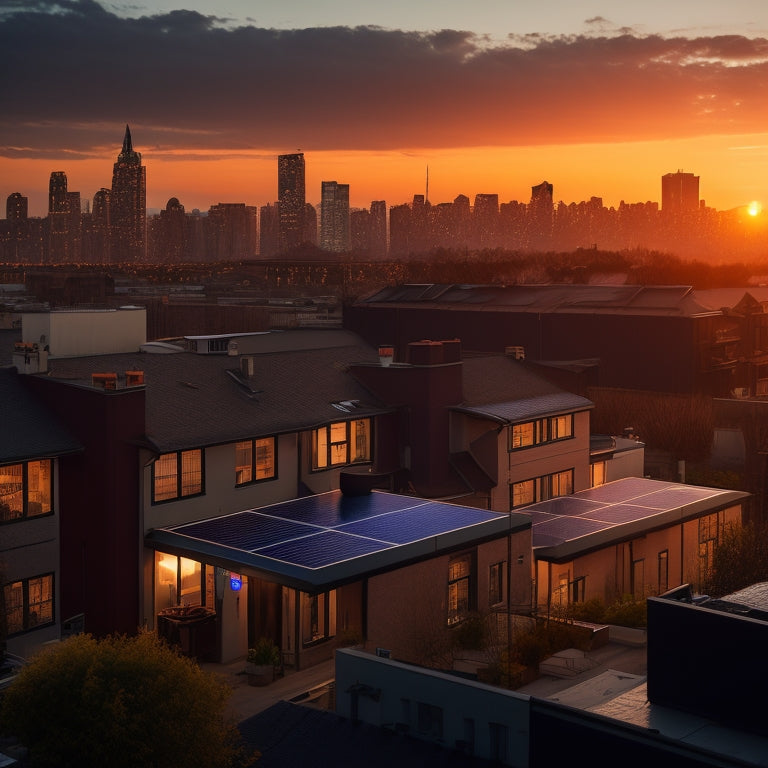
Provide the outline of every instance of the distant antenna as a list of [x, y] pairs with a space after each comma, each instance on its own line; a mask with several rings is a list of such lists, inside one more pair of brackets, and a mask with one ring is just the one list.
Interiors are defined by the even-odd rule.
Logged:
[[425, 199], [425, 203], [429, 203], [429, 170], [428, 165], [427, 163], [426, 170], [426, 178]]

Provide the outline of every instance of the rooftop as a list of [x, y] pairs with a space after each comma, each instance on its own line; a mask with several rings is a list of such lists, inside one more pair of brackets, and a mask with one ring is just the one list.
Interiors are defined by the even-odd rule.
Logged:
[[433, 557], [466, 546], [530, 528], [530, 518], [523, 513], [500, 514], [480, 509], [378, 491], [360, 496], [346, 496], [336, 490], [225, 516], [151, 531], [146, 538], [147, 545], [163, 551], [201, 557], [207, 562], [307, 591], [314, 592], [357, 580], [368, 575], [393, 569], [408, 563]]
[[643, 478], [625, 478], [607, 484], [569, 495], [527, 506], [518, 510], [531, 515], [533, 526], [533, 545], [536, 558], [556, 562], [563, 562], [591, 551], [641, 535], [655, 529], [698, 517], [742, 502], [751, 495], [745, 492], [687, 485]]

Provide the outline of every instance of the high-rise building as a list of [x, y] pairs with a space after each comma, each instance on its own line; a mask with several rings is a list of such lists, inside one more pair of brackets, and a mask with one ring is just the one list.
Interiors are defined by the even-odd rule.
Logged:
[[675, 173], [666, 174], [661, 178], [662, 192], [662, 212], [668, 214], [674, 214], [697, 211], [699, 207], [699, 177], [691, 173], [687, 173], [679, 170]]
[[47, 223], [48, 229], [47, 249], [48, 253], [47, 260], [53, 263], [73, 263], [79, 261], [80, 253], [80, 229], [81, 225], [80, 204], [80, 194], [76, 192], [68, 192], [66, 172], [61, 171], [55, 171], [51, 173], [49, 184], [49, 203]]
[[261, 259], [272, 259], [279, 252], [279, 202], [272, 204], [268, 204], [260, 207], [259, 214], [259, 254]]
[[147, 227], [146, 210], [146, 168], [141, 163], [141, 155], [133, 149], [129, 125], [126, 126], [122, 149], [113, 168], [112, 186], [110, 198], [110, 231], [111, 251], [110, 256], [112, 263], [129, 262], [144, 262], [146, 258]]
[[279, 240], [278, 247], [281, 252], [289, 250], [297, 246], [303, 241], [305, 232], [304, 224], [305, 214], [305, 164], [303, 152], [278, 156], [278, 191], [279, 213]]
[[388, 248], [387, 225], [387, 211], [385, 200], [371, 201], [370, 212], [371, 217], [370, 226], [370, 255], [374, 258], [385, 258]]
[[20, 193], [16, 192], [8, 196], [6, 204], [6, 217], [9, 222], [24, 222], [28, 217], [28, 198]]
[[349, 184], [340, 184], [335, 181], [323, 181], [321, 185], [321, 214], [320, 249], [335, 252], [345, 252], [350, 250], [350, 227]]

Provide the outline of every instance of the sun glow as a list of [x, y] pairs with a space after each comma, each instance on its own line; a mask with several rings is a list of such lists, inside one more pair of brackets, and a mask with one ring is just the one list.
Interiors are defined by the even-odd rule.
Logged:
[[756, 216], [761, 213], [762, 209], [762, 205], [757, 201], [751, 201], [747, 207], [747, 211], [750, 216]]

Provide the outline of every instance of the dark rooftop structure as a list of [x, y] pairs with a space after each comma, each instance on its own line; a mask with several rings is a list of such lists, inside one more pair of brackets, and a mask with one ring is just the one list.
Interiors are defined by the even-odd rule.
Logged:
[[82, 446], [60, 421], [25, 388], [20, 380], [15, 368], [0, 368], [0, 432], [0, 461], [6, 463], [29, 460], [34, 458], [61, 456], [82, 451]]
[[763, 364], [762, 342], [754, 342], [765, 334], [768, 318], [757, 301], [741, 302], [732, 309], [714, 308], [699, 299], [691, 286], [591, 285], [523, 285], [501, 286], [461, 284], [405, 284], [385, 288], [359, 300], [345, 311], [345, 325], [373, 344], [393, 344], [396, 360], [402, 358], [406, 345], [416, 339], [461, 337], [465, 350], [500, 353], [509, 348], [518, 349], [525, 360], [553, 368], [568, 369], [571, 376], [589, 376], [589, 385], [665, 392], [725, 394], [736, 385], [747, 384], [754, 373], [748, 366]]

